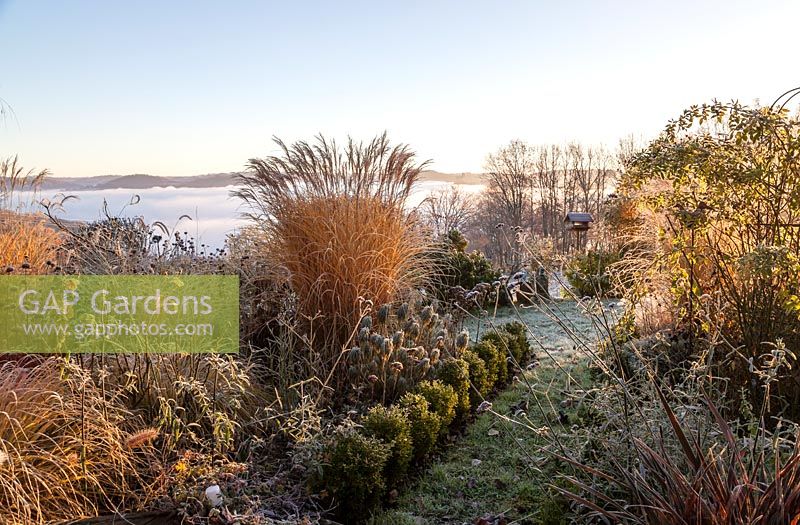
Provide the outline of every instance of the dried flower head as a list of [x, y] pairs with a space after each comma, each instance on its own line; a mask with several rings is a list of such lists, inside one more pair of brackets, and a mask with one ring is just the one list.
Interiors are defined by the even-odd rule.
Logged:
[[487, 401], [483, 401], [477, 408], [476, 411], [478, 414], [486, 412], [492, 409], [492, 403]]
[[130, 450], [134, 450], [142, 447], [150, 443], [159, 437], [159, 431], [155, 428], [146, 428], [130, 435], [125, 441], [125, 446]]
[[388, 320], [390, 311], [390, 306], [387, 304], [383, 304], [379, 309], [377, 313], [377, 319], [379, 323], [384, 323]]
[[458, 334], [455, 341], [456, 347], [459, 351], [463, 351], [467, 348], [469, 341], [469, 334], [467, 331], [463, 331]]

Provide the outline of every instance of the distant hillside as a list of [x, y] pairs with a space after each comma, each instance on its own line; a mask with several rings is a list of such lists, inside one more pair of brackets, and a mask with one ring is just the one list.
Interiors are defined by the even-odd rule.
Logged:
[[42, 189], [53, 191], [109, 190], [116, 189], [145, 189], [159, 187], [194, 188], [202, 188], [223, 187], [235, 184], [236, 172], [180, 177], [166, 177], [143, 174], [123, 175], [112, 175], [88, 177], [50, 177], [45, 179]]
[[[45, 179], [42, 189], [48, 191], [76, 191], [126, 189], [135, 189], [139, 190], [160, 187], [193, 188], [203, 188], [224, 187], [236, 184], [235, 177], [239, 174], [236, 172], [179, 177], [166, 177], [143, 174], [121, 175], [109, 175], [86, 177], [50, 177]], [[467, 173], [448, 174], [430, 170], [421, 173], [421, 181], [432, 181], [449, 182], [455, 184], [479, 184], [483, 183], [481, 174]]]
[[431, 170], [421, 172], [421, 181], [430, 181], [449, 182], [455, 184], [482, 184], [486, 181], [483, 180], [483, 174], [466, 172], [467, 173], [452, 173], [454, 174], [443, 173]]

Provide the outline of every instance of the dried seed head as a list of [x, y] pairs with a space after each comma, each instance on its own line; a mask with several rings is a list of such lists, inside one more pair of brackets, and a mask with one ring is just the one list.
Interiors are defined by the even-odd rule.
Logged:
[[410, 322], [406, 327], [406, 332], [410, 338], [415, 339], [419, 336], [420, 332], [420, 325], [415, 322]]
[[379, 349], [383, 348], [384, 338], [380, 334], [376, 333], [372, 333], [370, 337], [370, 343], [375, 347]]
[[459, 351], [463, 351], [467, 348], [469, 341], [469, 334], [467, 331], [463, 331], [458, 334], [455, 341], [456, 347]]
[[130, 435], [125, 441], [125, 446], [130, 450], [134, 450], [150, 443], [159, 437], [159, 430], [155, 428], [147, 428]]
[[424, 323], [430, 322], [432, 318], [434, 313], [433, 308], [429, 305], [422, 309], [422, 310], [420, 314], [420, 318]]
[[408, 303], [402, 303], [398, 309], [397, 314], [397, 318], [402, 321], [403, 321], [407, 318], [409, 311], [409, 307]]
[[390, 306], [387, 304], [383, 304], [379, 309], [377, 313], [377, 319], [379, 323], [384, 323], [388, 320], [390, 311]]
[[492, 403], [491, 403], [487, 401], [483, 401], [477, 408], [475, 412], [479, 414], [488, 411], [492, 409]]

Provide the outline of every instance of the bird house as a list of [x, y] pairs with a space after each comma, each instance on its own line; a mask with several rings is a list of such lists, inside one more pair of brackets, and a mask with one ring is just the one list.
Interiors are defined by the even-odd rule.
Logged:
[[568, 230], [575, 231], [584, 231], [590, 229], [590, 223], [594, 221], [592, 216], [590, 213], [576, 212], [568, 212], [564, 220], [564, 222]]

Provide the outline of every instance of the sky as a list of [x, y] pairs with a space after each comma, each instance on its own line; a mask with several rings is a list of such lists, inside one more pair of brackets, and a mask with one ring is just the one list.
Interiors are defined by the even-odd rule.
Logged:
[[271, 136], [290, 141], [312, 138], [316, 134], [365, 140], [385, 130], [393, 141], [408, 143], [435, 170], [451, 173], [481, 171], [487, 155], [512, 139], [545, 144], [574, 140], [614, 147], [621, 137], [652, 138], [687, 106], [716, 99], [768, 104], [784, 91], [800, 85], [796, 41], [800, 11], [799, 1], [497, 1], [214, 1], [88, 1], [0, 0], [0, 97], [13, 110], [0, 126], [0, 157], [18, 154], [23, 165], [64, 176], [143, 173], [168, 176], [237, 171], [251, 158], [276, 153]]

